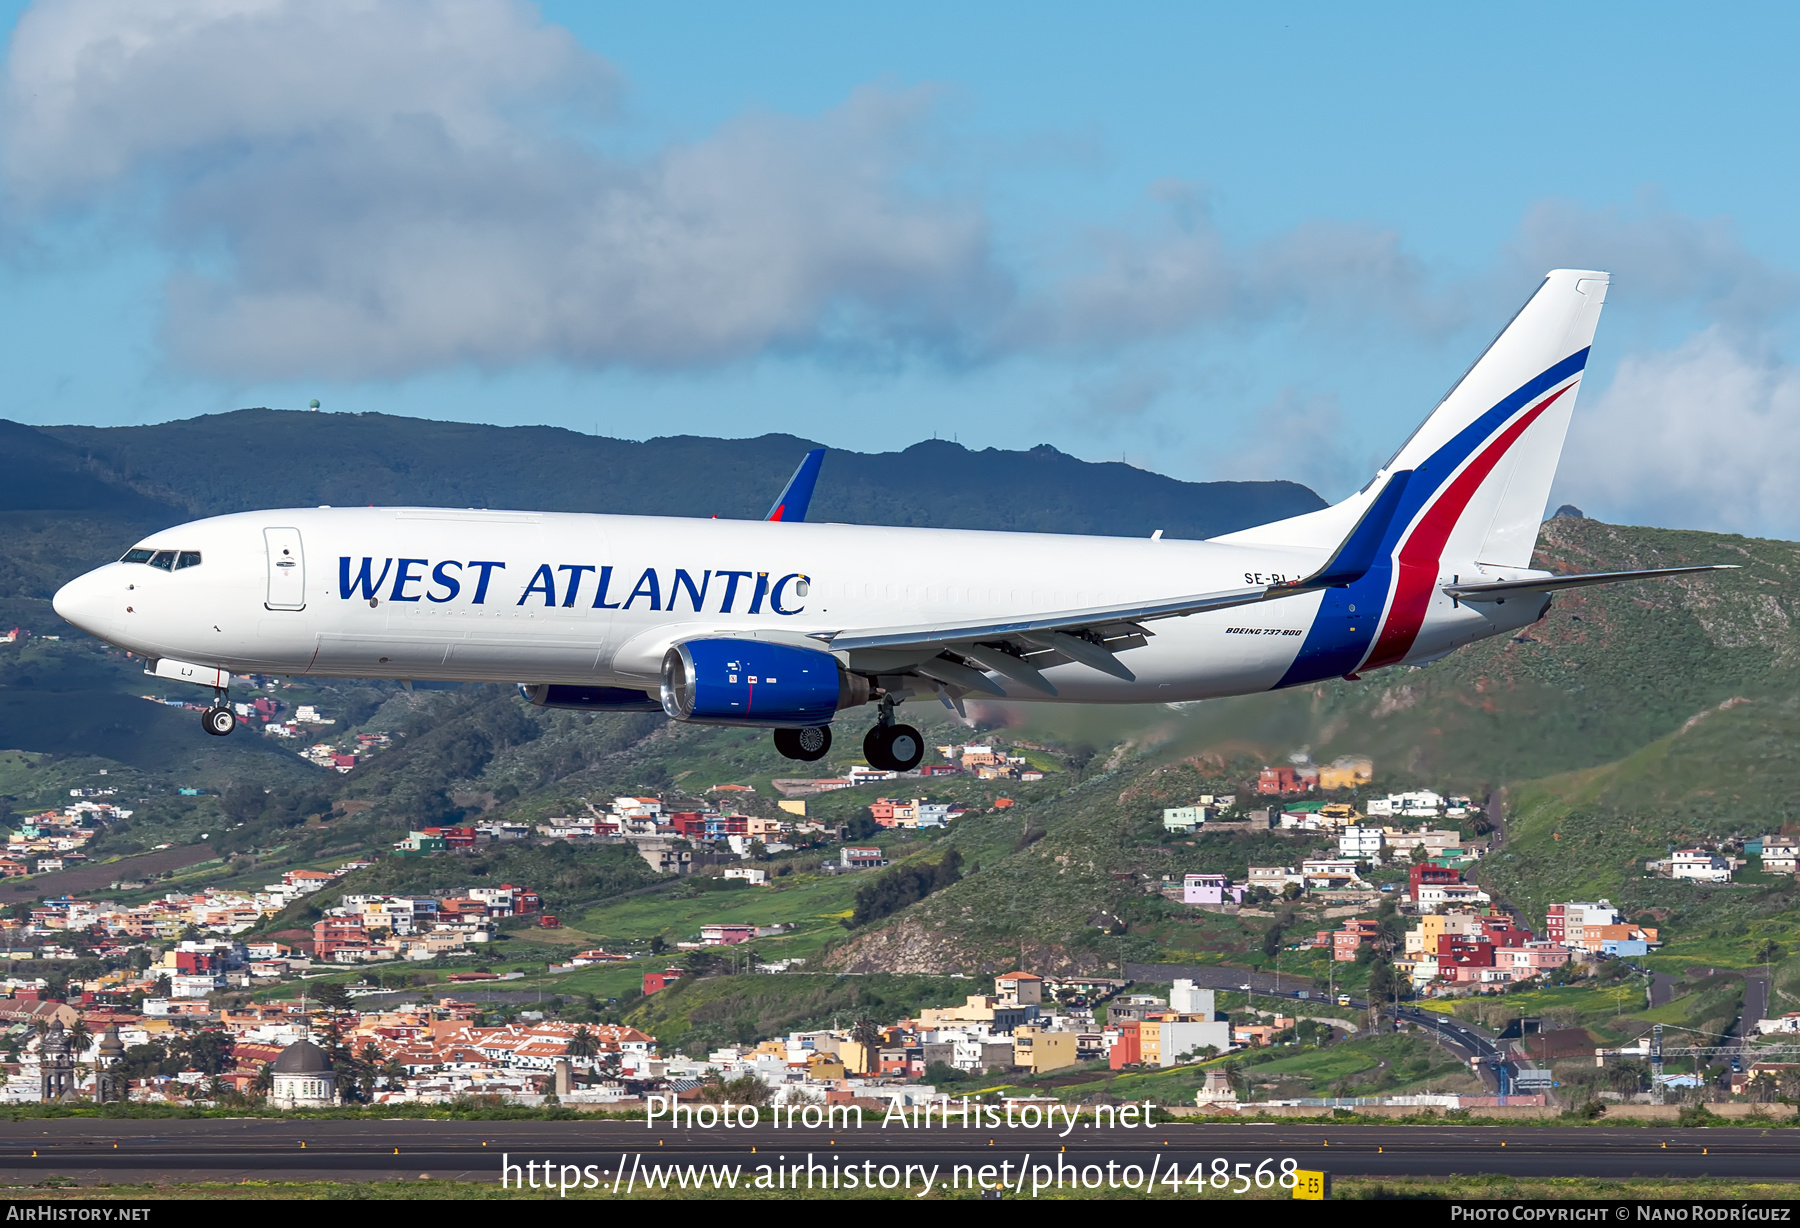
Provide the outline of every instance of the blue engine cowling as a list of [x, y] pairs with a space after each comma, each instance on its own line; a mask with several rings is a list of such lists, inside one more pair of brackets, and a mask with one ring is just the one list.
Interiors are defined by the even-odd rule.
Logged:
[[661, 712], [663, 707], [655, 696], [640, 690], [594, 685], [533, 684], [519, 686], [520, 694], [531, 704], [545, 708], [600, 712]]
[[694, 639], [671, 647], [662, 664], [661, 708], [672, 718], [685, 722], [775, 728], [804, 728], [829, 724], [838, 710], [869, 702], [869, 684], [866, 678], [847, 672], [829, 652], [781, 643], [741, 639]]

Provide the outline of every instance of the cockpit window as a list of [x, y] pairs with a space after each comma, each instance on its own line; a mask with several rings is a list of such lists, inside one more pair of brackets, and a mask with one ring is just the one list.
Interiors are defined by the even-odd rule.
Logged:
[[121, 562], [139, 564], [150, 562], [155, 552], [144, 548], [132, 548], [120, 560]]
[[180, 551], [175, 566], [176, 570], [198, 566], [201, 562], [201, 553], [196, 551]]
[[173, 571], [177, 551], [169, 550], [156, 551], [149, 561], [149, 565], [166, 571]]

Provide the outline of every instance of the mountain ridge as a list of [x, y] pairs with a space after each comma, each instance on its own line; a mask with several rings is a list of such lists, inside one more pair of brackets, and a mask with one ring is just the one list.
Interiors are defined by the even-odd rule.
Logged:
[[[780, 433], [733, 440], [688, 435], [625, 441], [544, 426], [496, 427], [374, 414], [329, 414], [248, 409], [149, 426], [34, 428], [114, 485], [197, 517], [260, 507], [413, 503], [568, 511], [760, 518], [802, 456], [819, 443]], [[829, 448], [810, 518], [858, 523], [1133, 536], [1209, 537], [1326, 506], [1314, 492], [1294, 482], [1185, 482], [1116, 462], [1084, 462], [1043, 444], [1028, 450], [971, 449], [932, 439], [897, 452], [868, 454]]]

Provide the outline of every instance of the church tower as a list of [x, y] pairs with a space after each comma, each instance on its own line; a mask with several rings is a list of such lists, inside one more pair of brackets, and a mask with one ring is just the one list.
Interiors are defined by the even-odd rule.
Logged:
[[40, 1045], [41, 1101], [46, 1103], [75, 1099], [74, 1060], [69, 1039], [59, 1019], [52, 1022]]
[[123, 1065], [125, 1049], [115, 1023], [108, 1026], [98, 1047], [96, 1065], [95, 1100], [101, 1103], [120, 1103], [129, 1099], [127, 1073]]

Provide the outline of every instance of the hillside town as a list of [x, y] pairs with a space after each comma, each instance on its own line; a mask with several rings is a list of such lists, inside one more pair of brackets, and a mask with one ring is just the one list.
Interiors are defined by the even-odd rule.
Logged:
[[[723, 1080], [798, 1104], [917, 1105], [965, 1077], [1027, 1078], [1080, 1067], [1129, 1072], [1184, 1066], [1359, 1029], [1315, 1014], [1350, 999], [1303, 987], [1278, 1000], [1220, 1008], [1219, 991], [1185, 980], [1151, 993], [1118, 976], [1038, 975], [1021, 969], [993, 978], [992, 990], [911, 1012], [689, 1052], [629, 1025], [476, 1001], [482, 989], [526, 975], [479, 966], [507, 926], [560, 927], [529, 883], [483, 881], [410, 892], [345, 892], [341, 881], [374, 862], [360, 858], [284, 871], [256, 890], [207, 888], [121, 903], [85, 895], [45, 898], [0, 919], [12, 971], [0, 1009], [11, 1044], [1, 1098], [18, 1103], [80, 1098], [282, 1107], [481, 1101], [631, 1110], [657, 1097], [692, 1100]], [[1605, 900], [1552, 903], [1536, 930], [1469, 877], [1493, 848], [1471, 797], [1422, 789], [1369, 797], [1370, 760], [1264, 768], [1252, 792], [1202, 793], [1160, 812], [1162, 837], [1177, 843], [1219, 833], [1291, 838], [1306, 853], [1285, 864], [1250, 864], [1243, 876], [1189, 872], [1150, 885], [1167, 901], [1198, 914], [1266, 917], [1275, 905], [1313, 905], [1336, 925], [1282, 939], [1295, 964], [1323, 956], [1326, 969], [1381, 958], [1404, 990], [1423, 1000], [1503, 993], [1659, 950], [1666, 936]], [[843, 778], [779, 780], [773, 813], [754, 813], [750, 785], [715, 785], [702, 805], [645, 793], [591, 802], [536, 822], [481, 821], [413, 829], [390, 850], [393, 859], [454, 858], [512, 845], [625, 844], [658, 876], [712, 875], [756, 889], [776, 886], [767, 858], [819, 848], [818, 875], [879, 872], [891, 863], [881, 843], [851, 839], [843, 822], [809, 815], [809, 797], [901, 779], [857, 765]], [[0, 871], [13, 876], [67, 868], [96, 833], [133, 815], [105, 785], [73, 790], [69, 806], [29, 817], [12, 835]], [[681, 958], [783, 938], [785, 922], [708, 920], [666, 945], [672, 961], [633, 971], [645, 1000], [708, 971]], [[1769, 834], [1733, 847], [1672, 849], [1643, 872], [1698, 884], [1725, 883], [1755, 855], [1765, 873], [1794, 873], [1793, 839]], [[933, 836], [973, 811], [920, 791], [866, 801], [858, 831]], [[1026, 782], [1042, 773], [1023, 748], [974, 743], [938, 747], [941, 762], [909, 775]], [[549, 978], [646, 958], [642, 945], [578, 950], [543, 968]], [[31, 975], [32, 962], [97, 956], [108, 970], [74, 979]], [[1196, 1103], [1224, 1108], [1240, 1095], [1208, 1066]], [[757, 975], [805, 971], [808, 959], [747, 956], [741, 970]], [[425, 966], [438, 970], [430, 990], [395, 993], [408, 978], [380, 970]], [[315, 900], [306, 926], [268, 933], [270, 919]], [[295, 726], [329, 724], [314, 707], [299, 706]], [[142, 896], [151, 884], [119, 881], [111, 890]], [[335, 745], [320, 766], [350, 769]], [[1350, 791], [1354, 802], [1308, 797]], [[993, 812], [1013, 803], [989, 794]]]

